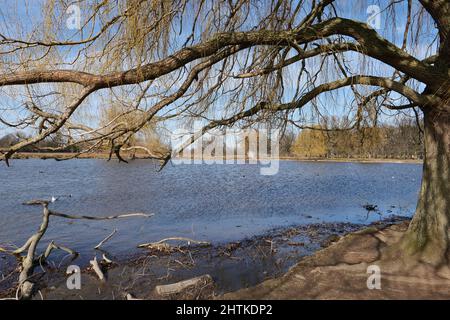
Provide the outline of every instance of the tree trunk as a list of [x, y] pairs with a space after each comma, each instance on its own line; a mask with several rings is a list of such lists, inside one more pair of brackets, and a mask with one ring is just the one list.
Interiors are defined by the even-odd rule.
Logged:
[[444, 113], [424, 108], [424, 117], [425, 135], [424, 139], [425, 149], [422, 183], [418, 202], [415, 214], [411, 222], [407, 232], [401, 242], [402, 249], [406, 250], [406, 254], [416, 257], [421, 261], [437, 266], [448, 262], [449, 238], [448, 232], [450, 217], [450, 113]]

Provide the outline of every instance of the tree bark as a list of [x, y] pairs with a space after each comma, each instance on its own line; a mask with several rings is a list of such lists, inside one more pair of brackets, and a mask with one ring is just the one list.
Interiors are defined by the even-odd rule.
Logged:
[[450, 217], [450, 113], [443, 113], [424, 108], [424, 118], [425, 134], [424, 138], [425, 148], [425, 157], [423, 167], [423, 172], [422, 183], [418, 202], [415, 214], [405, 235], [401, 243], [406, 252], [403, 252], [417, 258], [421, 261], [437, 266], [448, 262], [449, 244], [449, 232], [448, 232]]
[[19, 274], [20, 299], [25, 300], [31, 299], [33, 295], [34, 287], [34, 281], [29, 279], [33, 276], [33, 273], [36, 263], [35, 257], [36, 249], [41, 239], [45, 233], [48, 227], [50, 215], [50, 212], [48, 208], [48, 204], [44, 204], [43, 215], [43, 219], [40, 227], [37, 233], [32, 236], [25, 246], [29, 243], [27, 255], [23, 260], [22, 265], [22, 269], [20, 275]]

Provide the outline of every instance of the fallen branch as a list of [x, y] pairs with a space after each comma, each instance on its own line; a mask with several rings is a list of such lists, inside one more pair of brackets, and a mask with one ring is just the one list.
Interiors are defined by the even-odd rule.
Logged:
[[105, 261], [106, 264], [113, 264], [113, 261], [107, 258], [105, 254], [102, 254], [102, 258], [104, 262]]
[[94, 271], [100, 280], [103, 281], [105, 280], [105, 278], [104, 274], [101, 269], [97, 261], [97, 259], [95, 256], [94, 259], [90, 261], [90, 263]]
[[135, 217], [140, 216], [149, 218], [150, 217], [154, 216], [154, 214], [136, 213], [131, 213], [123, 214], [112, 216], [97, 217], [93, 216], [87, 216], [83, 215], [81, 216], [64, 214], [62, 213], [51, 211], [51, 215], [75, 220], [77, 219], [98, 220], [108, 220], [122, 218]]
[[94, 247], [94, 249], [98, 249], [105, 243], [115, 235], [116, 232], [117, 234], [117, 229], [114, 229], [112, 233], [110, 234], [105, 238], [98, 244]]
[[50, 212], [48, 208], [48, 202], [45, 201], [41, 203], [43, 207], [43, 217], [42, 222], [37, 233], [30, 237], [22, 248], [20, 248], [14, 252], [18, 254], [23, 251], [28, 250], [27, 255], [23, 258], [21, 263], [22, 269], [19, 275], [19, 284], [17, 292], [17, 297], [20, 291], [20, 299], [29, 299], [32, 297], [34, 289], [34, 282], [30, 281], [30, 279], [33, 275], [34, 269], [38, 262], [35, 258], [35, 253], [38, 243], [45, 233], [48, 227], [49, 221]]
[[127, 293], [126, 296], [126, 300], [141, 300], [143, 299], [136, 298], [132, 295], [129, 293]]
[[192, 243], [196, 244], [209, 246], [210, 244], [209, 242], [193, 240], [193, 239], [182, 237], [170, 237], [158, 241], [156, 242], [146, 243], [138, 245], [138, 248], [148, 248], [152, 249], [161, 248], [167, 248], [171, 246], [166, 243], [168, 241], [184, 241], [188, 243], [189, 246]]
[[167, 253], [171, 253], [173, 250], [173, 249], [169, 244], [165, 243], [148, 243], [140, 245], [139, 244], [138, 248], [144, 248], [153, 250], [159, 252]]
[[[12, 254], [16, 255], [20, 259], [21, 271], [19, 275], [19, 282], [16, 293], [17, 299], [29, 299], [33, 296], [35, 284], [32, 280], [35, 267], [42, 264], [49, 256], [54, 249], [62, 250], [77, 257], [78, 253], [69, 248], [57, 245], [53, 241], [49, 244], [44, 253], [36, 258], [36, 250], [39, 243], [48, 228], [50, 216], [56, 216], [71, 219], [106, 220], [141, 216], [146, 217], [150, 217], [154, 214], [134, 213], [130, 213], [104, 217], [69, 215], [52, 211], [47, 207], [54, 201], [40, 200], [33, 200], [23, 203], [26, 205], [42, 205], [43, 208], [42, 221], [38, 231], [27, 240], [23, 246], [13, 251]], [[91, 262], [94, 270], [101, 280], [105, 279], [103, 273], [95, 257]], [[112, 234], [99, 243], [98, 247], [114, 235]], [[104, 257], [105, 262], [109, 264], [112, 261]], [[26, 251], [28, 253], [23, 257], [20, 255]], [[2, 248], [1, 252], [9, 252]]]
[[176, 294], [178, 294], [190, 289], [200, 287], [204, 287], [208, 285], [212, 285], [213, 283], [212, 277], [208, 274], [186, 280], [171, 284], [163, 285], [159, 285], [155, 287], [155, 291], [158, 295], [162, 296], [166, 296]]
[[2, 247], [0, 247], [0, 253], [12, 254], [12, 252], [11, 251], [6, 249]]
[[73, 256], [76, 257], [80, 254], [79, 253], [69, 248], [62, 246], [57, 245], [53, 242], [55, 241], [51, 241], [46, 250], [43, 256], [44, 259], [47, 259], [51, 253], [54, 249], [58, 249], [64, 251]]
[[23, 203], [23, 205], [47, 205], [52, 201], [48, 200], [34, 199], [36, 200], [31, 200]]

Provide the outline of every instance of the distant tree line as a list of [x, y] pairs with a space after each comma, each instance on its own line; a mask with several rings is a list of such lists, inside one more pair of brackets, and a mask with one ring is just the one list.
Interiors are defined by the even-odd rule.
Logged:
[[[24, 152], [50, 152], [54, 150], [62, 147], [67, 144], [66, 139], [60, 134], [56, 132], [55, 136], [47, 138], [34, 145], [24, 147], [21, 151]], [[13, 145], [29, 138], [30, 136], [25, 133], [21, 132], [17, 132], [15, 133], [11, 133], [0, 137], [0, 150], [5, 149]], [[72, 146], [68, 146], [58, 151], [61, 152], [78, 152], [80, 147]]]
[[[283, 150], [282, 155], [287, 156], [292, 156], [304, 158], [385, 158], [408, 159], [419, 159], [423, 158], [423, 141], [420, 126], [415, 119], [405, 118], [400, 119], [394, 124], [385, 124], [374, 126], [349, 127], [344, 121], [333, 118], [329, 121], [325, 121], [319, 125], [302, 129], [293, 142], [291, 137], [281, 141], [282, 144], [280, 150]], [[282, 145], [291, 141], [291, 145]], [[292, 133], [287, 134], [292, 137]]]

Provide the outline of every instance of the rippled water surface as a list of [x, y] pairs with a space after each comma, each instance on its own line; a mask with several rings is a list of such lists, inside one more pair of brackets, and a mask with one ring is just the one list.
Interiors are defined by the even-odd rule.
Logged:
[[322, 222], [341, 222], [366, 223], [380, 219], [380, 215], [373, 212], [368, 215], [362, 204], [377, 204], [382, 218], [391, 214], [410, 215], [414, 210], [421, 179], [421, 165], [415, 164], [303, 162], [291, 161], [281, 161], [278, 175], [262, 176], [257, 165], [168, 165], [162, 172], [158, 172], [155, 163], [145, 160], [139, 160], [126, 164], [101, 160], [85, 159], [58, 162], [51, 160], [14, 160], [11, 167], [0, 165], [0, 243], [11, 243], [19, 246], [39, 226], [41, 208], [21, 205], [26, 200], [64, 196], [50, 206], [55, 210], [66, 213], [102, 216], [128, 212], [143, 212], [156, 214], [151, 218], [136, 218], [106, 221], [71, 221], [56, 217], [52, 218], [46, 239], [74, 248], [83, 254], [88, 252], [115, 228], [119, 231], [104, 247], [115, 254], [130, 254], [139, 243], [158, 240], [167, 236], [182, 236], [215, 242], [236, 240], [258, 234], [275, 227]]

